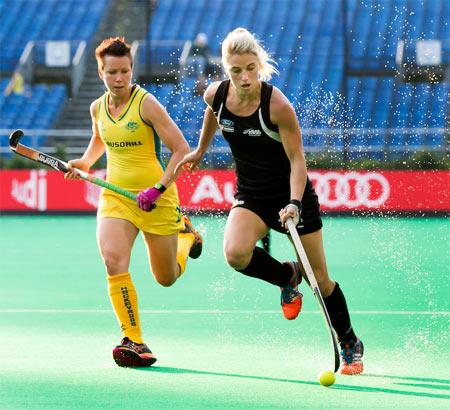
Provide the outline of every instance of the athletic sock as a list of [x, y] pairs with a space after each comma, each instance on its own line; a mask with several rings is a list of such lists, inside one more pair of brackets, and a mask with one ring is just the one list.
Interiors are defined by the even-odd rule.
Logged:
[[266, 251], [259, 247], [255, 247], [251, 260], [248, 266], [243, 269], [235, 269], [238, 271], [248, 276], [257, 278], [265, 281], [277, 286], [282, 287], [289, 285], [292, 278], [292, 269], [287, 265], [283, 264], [274, 258]]
[[352, 328], [349, 314], [345, 298], [338, 283], [336, 282], [333, 292], [329, 296], [324, 298], [325, 305], [329, 314], [332, 325], [336, 332], [340, 342], [347, 342], [352, 340], [356, 341], [356, 336]]
[[107, 276], [108, 288], [111, 302], [118, 321], [123, 333], [123, 336], [128, 338], [138, 344], [143, 343], [138, 308], [137, 294], [133, 283], [130, 274], [128, 272], [117, 275]]
[[179, 233], [178, 236], [177, 260], [177, 262], [180, 267], [180, 276], [185, 270], [187, 261], [191, 248], [195, 241], [195, 236], [191, 233]]

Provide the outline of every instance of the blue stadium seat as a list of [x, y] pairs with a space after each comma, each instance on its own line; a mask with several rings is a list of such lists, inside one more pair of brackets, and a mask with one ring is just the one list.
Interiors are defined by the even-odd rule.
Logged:
[[[99, 21], [106, 9], [109, 0], [97, 0], [93, 2], [89, 0], [66, 0], [62, 1], [50, 0], [17, 0], [7, 2], [8, 8], [8, 13], [2, 13], [2, 23], [0, 27], [0, 42], [2, 46], [2, 57], [0, 61], [0, 72], [10, 73], [15, 68], [27, 42], [31, 40], [85, 40], [90, 43]], [[89, 31], [83, 28], [84, 23], [88, 23]]]
[[[215, 0], [165, 0], [157, 2], [152, 18], [149, 37], [153, 40], [192, 40], [198, 32], [205, 32], [215, 55], [220, 56], [220, 43], [228, 32], [237, 26], [247, 27], [258, 35], [277, 63], [280, 75], [274, 77], [272, 82], [288, 95], [299, 115], [303, 127], [327, 128], [331, 124], [338, 128], [393, 128], [398, 130], [385, 138], [382, 134], [361, 135], [358, 131], [349, 136], [350, 144], [362, 153], [365, 145], [373, 147], [389, 144], [400, 149], [405, 144], [424, 144], [435, 147], [444, 143], [441, 131], [405, 135], [400, 131], [405, 127], [440, 129], [444, 126], [448, 88], [437, 86], [398, 86], [392, 77], [371, 77], [349, 78], [344, 89], [343, 79], [345, 68], [375, 70], [395, 68], [395, 55], [398, 41], [427, 38], [450, 39], [450, 2], [446, 0], [372, 0], [368, 1], [346, 0], [347, 16], [343, 15], [343, 3], [339, 1], [315, 0], [304, 0], [300, 8], [295, 0]], [[91, 40], [108, 5], [108, 0], [32, 0], [16, 0], [7, 2], [0, 1], [2, 57], [0, 61], [0, 73], [10, 73], [15, 67], [27, 41], [41, 39]], [[1, 125], [17, 123], [47, 126], [54, 121], [67, 94], [67, 89], [62, 85], [49, 88], [36, 84], [32, 89], [32, 96], [25, 101], [9, 97], [0, 97]], [[192, 80], [186, 80], [178, 85], [149, 86], [149, 91], [154, 93], [180, 123], [187, 135], [197, 135], [193, 130], [200, 125], [205, 104], [191, 91], [196, 87]], [[332, 149], [341, 150], [343, 143], [341, 137], [308, 136], [304, 138], [305, 146], [319, 147], [329, 141]], [[177, 67], [179, 56], [166, 49], [160, 59], [169, 67]], [[450, 56], [450, 41], [443, 42], [443, 59], [448, 62]], [[346, 39], [343, 34], [344, 17], [349, 31]], [[348, 52], [350, 60], [344, 63], [344, 51]]]
[[54, 85], [50, 88], [44, 85], [39, 84], [30, 88], [30, 95], [19, 95], [11, 94], [7, 97], [3, 97], [3, 101], [0, 106], [0, 128], [47, 128], [53, 124], [63, 106], [63, 102], [67, 94], [67, 89], [65, 85], [61, 84]]

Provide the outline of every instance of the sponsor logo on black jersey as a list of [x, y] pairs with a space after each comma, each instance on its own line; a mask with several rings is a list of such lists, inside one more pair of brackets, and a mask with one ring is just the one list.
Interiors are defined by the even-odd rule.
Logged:
[[247, 129], [243, 131], [244, 136], [245, 135], [254, 136], [261, 136], [262, 133], [261, 130], [257, 129]]
[[110, 141], [106, 141], [105, 144], [112, 148], [125, 148], [129, 147], [140, 146], [144, 144], [140, 141], [116, 141], [112, 142]]
[[229, 132], [234, 132], [234, 122], [230, 120], [226, 119], [221, 119], [220, 122], [220, 127], [222, 131]]
[[245, 201], [241, 199], [234, 199], [234, 200], [232, 204], [232, 208], [244, 205], [245, 203]]

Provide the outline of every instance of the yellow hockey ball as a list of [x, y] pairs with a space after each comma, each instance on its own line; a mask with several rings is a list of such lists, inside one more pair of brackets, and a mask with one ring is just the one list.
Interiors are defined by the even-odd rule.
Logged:
[[326, 371], [322, 371], [319, 375], [319, 381], [321, 385], [328, 387], [332, 386], [335, 382], [336, 378], [334, 372], [327, 370]]

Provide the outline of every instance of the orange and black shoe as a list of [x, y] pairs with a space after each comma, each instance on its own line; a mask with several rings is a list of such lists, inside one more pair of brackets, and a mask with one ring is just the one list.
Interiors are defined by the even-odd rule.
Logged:
[[302, 294], [298, 290], [298, 286], [301, 282], [302, 278], [300, 268], [298, 262], [284, 262], [284, 264], [288, 264], [291, 268], [293, 273], [291, 284], [280, 288], [281, 292], [281, 302], [282, 310], [283, 314], [286, 319], [291, 320], [295, 319], [299, 314], [301, 310], [302, 306]]
[[364, 347], [362, 342], [358, 338], [355, 342], [354, 340], [348, 342], [344, 342], [340, 343], [341, 347], [341, 355], [342, 363], [340, 373], [346, 375], [354, 375], [361, 374], [364, 369], [362, 359], [364, 352]]
[[191, 248], [189, 254], [190, 258], [196, 259], [201, 255], [202, 251], [203, 244], [203, 240], [201, 236], [195, 229], [187, 216], [183, 216], [184, 221], [185, 225], [185, 229], [179, 232], [182, 233], [190, 233], [194, 235], [194, 243]]
[[126, 337], [122, 339], [122, 340], [120, 345], [116, 346], [113, 350], [113, 357], [117, 365], [121, 367], [148, 367], [155, 363], [157, 359], [156, 358], [146, 344], [137, 344]]

